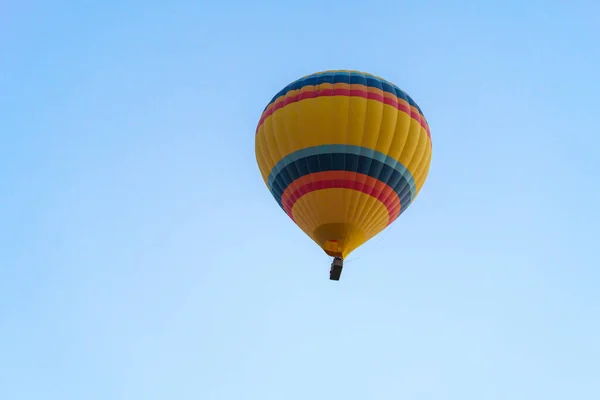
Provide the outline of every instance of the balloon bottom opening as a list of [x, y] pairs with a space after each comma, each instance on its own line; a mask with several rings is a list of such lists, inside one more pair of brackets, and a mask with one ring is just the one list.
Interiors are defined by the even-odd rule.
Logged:
[[343, 258], [347, 257], [350, 253], [364, 242], [365, 236], [363, 231], [359, 229], [354, 225], [346, 223], [330, 223], [319, 226], [313, 231], [313, 238], [329, 256]]

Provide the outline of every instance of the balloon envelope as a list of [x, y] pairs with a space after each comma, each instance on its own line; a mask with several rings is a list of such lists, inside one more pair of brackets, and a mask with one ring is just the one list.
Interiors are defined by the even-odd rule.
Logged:
[[257, 127], [255, 141], [256, 160], [265, 183], [279, 205], [294, 222], [330, 256], [345, 258], [354, 250], [380, 232], [397, 219], [416, 198], [429, 172], [432, 149], [429, 127], [421, 110], [412, 98], [396, 86], [381, 78], [363, 72], [335, 70], [321, 72], [306, 76], [291, 83], [274, 96], [264, 110]]

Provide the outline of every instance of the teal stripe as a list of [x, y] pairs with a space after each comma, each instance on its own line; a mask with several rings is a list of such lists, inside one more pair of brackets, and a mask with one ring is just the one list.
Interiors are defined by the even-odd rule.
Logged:
[[360, 146], [339, 144], [323, 145], [310, 147], [299, 150], [286, 156], [277, 163], [270, 172], [268, 179], [268, 187], [270, 191], [276, 176], [288, 165], [300, 159], [311, 156], [334, 153], [349, 154], [368, 157], [387, 165], [395, 170], [405, 177], [410, 187], [412, 193], [416, 193], [414, 178], [408, 169], [398, 161], [382, 153], [372, 149]]

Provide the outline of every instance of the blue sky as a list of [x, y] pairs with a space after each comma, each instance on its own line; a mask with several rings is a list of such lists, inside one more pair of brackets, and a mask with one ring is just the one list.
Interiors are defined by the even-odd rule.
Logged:
[[[0, 24], [0, 212], [0, 398], [8, 400], [257, 399], [417, 399], [472, 400], [600, 399], [600, 263], [597, 249], [600, 160], [597, 156], [600, 53], [599, 3], [588, 1], [420, 2], [383, 1], [368, 3], [349, 0], [318, 2], [195, 2], [189, 1], [3, 2]], [[352, 254], [340, 282], [328, 281], [329, 258], [288, 219], [265, 188], [254, 160], [254, 131], [262, 109], [277, 91], [294, 79], [321, 69], [361, 69], [387, 78], [408, 92], [422, 108], [432, 129], [433, 155], [430, 175], [415, 203], [388, 229]]]

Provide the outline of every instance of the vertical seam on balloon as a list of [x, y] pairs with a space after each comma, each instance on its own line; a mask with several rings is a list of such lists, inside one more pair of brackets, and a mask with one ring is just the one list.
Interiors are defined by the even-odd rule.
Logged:
[[[415, 173], [418, 172], [420, 163], [422, 162], [423, 155], [426, 154], [426, 150], [428, 149], [430, 141], [429, 136], [426, 129], [421, 126], [419, 128], [419, 139], [411, 155], [409, 163], [410, 165], [416, 159], [417, 153], [421, 140], [425, 141], [423, 148], [423, 152], [417, 163], [415, 167]], [[415, 186], [415, 193], [411, 196], [411, 200], [410, 205], [414, 200], [419, 187]], [[428, 124], [424, 116], [425, 115], [420, 114], [420, 117], [423, 121], [426, 126], [428, 126]]]
[[[396, 138], [396, 132], [398, 121], [399, 110], [396, 108], [394, 132], [393, 131], [392, 139], [389, 143], [387, 153], [386, 155], [392, 158], [389, 154], [392, 146]], [[407, 169], [396, 159], [394, 159], [394, 168], [396, 168], [399, 164], [403, 166], [404, 173], [402, 174], [405, 179], [410, 183], [410, 180], [406, 178]], [[392, 84], [389, 85], [394, 89], [394, 94], [397, 100], [401, 99], [407, 102], [407, 100], [402, 97], [398, 97], [397, 88]], [[369, 228], [371, 229], [382, 221], [378, 220], [376, 221], [372, 221]], [[399, 194], [400, 206], [401, 207], [399, 211], [402, 209], [404, 198], [401, 194]], [[388, 219], [388, 225], [392, 223], [395, 219]], [[386, 180], [386, 184], [390, 185], [389, 180], [391, 177]], [[380, 78], [380, 81], [388, 82]], [[393, 185], [394, 188], [397, 185]]]
[[[313, 229], [318, 226], [318, 220], [316, 216], [313, 212], [317, 208], [310, 206], [311, 213], [311, 217]], [[317, 158], [318, 170], [321, 170], [321, 162], [322, 156], [318, 153]], [[309, 103], [304, 102], [309, 102], [313, 99], [307, 99], [300, 102], [301, 107], [305, 106]], [[302, 89], [301, 90], [309, 86], [313, 86], [315, 90], [318, 90], [318, 86], [313, 85], [309, 85], [301, 84]], [[314, 183], [310, 181], [311, 190], [314, 190]], [[307, 167], [311, 173], [315, 172], [311, 170], [307, 161]], [[304, 81], [307, 80], [308, 76], [301, 79]], [[307, 199], [312, 202], [312, 198]], [[313, 232], [310, 233], [312, 238]]]
[[[390, 147], [387, 152], [390, 157], [394, 159], [395, 162], [394, 167], [395, 169], [398, 165], [402, 165], [404, 169], [403, 175], [407, 183], [403, 186], [401, 186], [398, 194], [400, 201], [400, 209], [399, 214], [401, 213], [407, 203], [406, 198], [406, 193], [402, 195], [403, 192], [408, 189], [410, 194], [410, 179], [407, 178], [407, 175], [411, 175], [407, 165], [400, 162], [410, 130], [410, 126], [413, 122], [409, 114], [409, 121], [407, 130], [407, 134], [401, 136], [406, 136], [406, 140], [402, 144], [400, 148], [400, 154], [395, 158], [390, 156], [390, 151], [397, 137], [397, 133], [399, 116], [402, 112], [400, 110], [396, 110], [396, 122], [394, 132], [394, 138], [390, 144]], [[393, 86], [396, 93], [395, 94], [397, 98], [406, 101], [408, 104], [408, 99], [400, 96], [403, 92], [399, 93], [395, 86]], [[388, 226], [398, 218], [397, 217], [393, 220], [388, 221]], [[397, 182], [394, 186], [395, 187], [401, 182]]]
[[[267, 146], [271, 159], [275, 161], [274, 168], [276, 169], [276, 173], [282, 172], [282, 168], [278, 168], [278, 162], [285, 156], [281, 150], [279, 141], [276, 134], [277, 130], [276, 128], [278, 124], [279, 126], [278, 120], [284, 121], [286, 118], [277, 118], [278, 114], [285, 112], [281, 109], [273, 113], [269, 119], [269, 121], [264, 121], [265, 131], [268, 130], [275, 148], [273, 149], [269, 146]], [[271, 188], [272, 195], [274, 195], [274, 190], [281, 191], [284, 189], [279, 182], [273, 181]], [[277, 153], [275, 157], [273, 155], [273, 150]], [[285, 211], [282, 204], [279, 204], [281, 208]], [[285, 127], [283, 136], [285, 136]]]
[[[292, 149], [296, 147], [292, 144], [298, 139], [288, 134], [288, 126], [286, 123], [286, 118], [281, 118], [281, 125], [284, 137], [282, 141], [285, 140], [287, 146]], [[292, 169], [296, 170], [297, 176], [300, 176], [300, 172], [296, 164], [294, 164]], [[297, 225], [299, 223], [293, 219], [295, 218], [291, 214], [291, 209], [288, 215]], [[289, 90], [285, 96], [283, 101], [285, 102], [289, 94]], [[286, 154], [281, 158], [278, 162], [285, 158]], [[283, 112], [286, 108], [282, 108], [281, 111]], [[289, 108], [286, 112], [290, 112]], [[285, 212], [285, 206], [284, 209]], [[287, 210], [286, 213], [287, 215]]]
[[[412, 161], [417, 160], [417, 151], [419, 144], [419, 143], [422, 139], [424, 135], [422, 135], [420, 130], [419, 137], [419, 141], [412, 154], [411, 157], [410, 163], [414, 162]], [[421, 163], [423, 154], [425, 154], [425, 151], [422, 152], [424, 153], [420, 155], [422, 156], [418, 159], [418, 163], [415, 166], [415, 171], [418, 171], [419, 165]], [[410, 206], [414, 200], [415, 195], [418, 188], [415, 188], [415, 193], [411, 197], [411, 201]], [[425, 146], [429, 146], [426, 142], [425, 145]], [[425, 140], [427, 140], [426, 136], [425, 135]], [[424, 146], [424, 150], [425, 150], [425, 147]]]
[[262, 155], [262, 150], [260, 145], [260, 141], [258, 135], [255, 135], [255, 157], [257, 161], [262, 178], [265, 183], [268, 189], [268, 175], [265, 175], [263, 169], [264, 168], [260, 165], [265, 163], [264, 162]]
[[[265, 143], [268, 144], [267, 137], [271, 137], [271, 139], [275, 146], [275, 149], [270, 146], [266, 146], [269, 156], [271, 160], [277, 162], [281, 156], [281, 151], [280, 151], [277, 143], [276, 134], [274, 127], [274, 118], [270, 120], [268, 125], [265, 125], [265, 128], [263, 132], [265, 135]], [[273, 182], [271, 189], [272, 196], [274, 188], [281, 191], [283, 188], [279, 182]], [[276, 150], [277, 154], [275, 156], [273, 155]], [[283, 209], [282, 205], [279, 206]]]
[[[270, 146], [267, 145], [267, 136], [270, 132], [269, 133], [270, 129], [269, 130], [270, 125], [264, 124], [263, 123], [262, 131], [262, 135], [260, 135], [261, 145], [261, 147], [263, 150], [262, 154], [264, 159], [268, 159], [272, 162], [276, 159], [274, 159], [271, 151]], [[273, 195], [272, 190], [272, 184], [269, 188], [271, 195]], [[276, 183], [275, 181], [274, 184]]]
[[[328, 100], [330, 104], [330, 110], [331, 114], [336, 112], [334, 107], [335, 101], [334, 101], [336, 97], [334, 96], [330, 96]], [[329, 133], [329, 139], [328, 144], [335, 144], [334, 129], [332, 126]], [[335, 79], [333, 79], [331, 85], [331, 89], [333, 90], [335, 82]], [[345, 154], [344, 156], [344, 160], [342, 163], [343, 168], [345, 168]], [[333, 156], [331, 156], [331, 162], [333, 165]], [[332, 115], [328, 116], [331, 120], [333, 120]], [[342, 197], [339, 202], [343, 202], [344, 198]], [[342, 203], [337, 206], [342, 207]], [[319, 84], [319, 89], [320, 91], [321, 87]], [[345, 233], [343, 233], [344, 237], [345, 239]], [[334, 179], [330, 179], [331, 182]], [[346, 241], [342, 241], [343, 244]], [[339, 189], [338, 191], [335, 192], [339, 192]], [[340, 238], [335, 238], [338, 239]]]
[[[344, 169], [348, 169], [347, 153], [351, 150], [348, 144], [350, 138], [352, 111], [352, 99], [349, 95], [347, 98], [346, 130], [343, 138], [344, 144]], [[344, 191], [344, 198], [343, 200], [346, 207], [345, 215], [347, 221], [351, 221], [350, 216], [351, 210], [353, 209], [355, 201], [358, 202], [358, 196], [352, 191]], [[354, 240], [353, 229], [347, 230], [344, 233], [344, 239], [343, 244], [344, 248], [351, 246]], [[352, 79], [350, 74], [346, 74], [345, 76], [349, 89], [351, 86]], [[355, 170], [352, 173], [352, 180], [357, 181], [358, 176]]]
[[[360, 145], [359, 156], [365, 156], [364, 151], [365, 147], [364, 143], [365, 139], [365, 133], [368, 110], [368, 98], [365, 101], [365, 109], [363, 113], [364, 114], [362, 131], [361, 132], [361, 138]], [[358, 197], [357, 202], [355, 206], [352, 214], [351, 221], [356, 221], [357, 212], [359, 208], [360, 204], [360, 197]], [[361, 77], [366, 80], [365, 74], [360, 73]], [[370, 165], [370, 159], [369, 161], [369, 167]]]
[[[366, 218], [365, 214], [365, 210], [367, 210], [367, 215], [369, 208], [373, 206], [372, 201], [373, 199], [371, 195], [363, 204], [356, 219], [357, 221], [361, 221], [361, 225], [366, 228], [369, 224], [369, 222]], [[368, 132], [371, 134], [377, 134], [376, 142], [374, 148], [378, 148], [377, 145], [380, 136], [381, 130], [381, 125], [383, 116], [381, 114], [380, 119], [379, 126], [375, 132]], [[373, 166], [372, 160], [370, 157], [369, 161], [369, 165], [368, 170], [370, 170]], [[367, 104], [369, 104], [371, 100], [367, 99]], [[366, 114], [368, 116], [370, 115], [367, 111]], [[368, 90], [368, 84], [367, 86], [367, 92]], [[366, 221], [363, 224], [362, 221]], [[379, 177], [377, 175], [377, 180]], [[380, 105], [383, 107], [383, 104]]]
[[[263, 141], [264, 147], [266, 151], [263, 153], [265, 157], [271, 160], [271, 164], [278, 161], [277, 157], [273, 156], [273, 150], [268, 144], [268, 138], [272, 136], [272, 140], [276, 145], [275, 134], [274, 129], [272, 129], [274, 117], [263, 123]], [[269, 189], [272, 193], [274, 183], [269, 185]], [[276, 185], [279, 186], [279, 184]]]
[[[408, 163], [409, 167], [415, 160], [416, 162], [414, 168], [415, 175], [414, 178], [415, 182], [415, 186], [414, 193], [412, 193], [411, 200], [409, 206], [413, 202], [418, 191], [418, 178], [416, 175], [419, 171], [424, 155], [426, 155], [429, 148], [429, 137], [425, 128], [419, 126], [418, 136], [418, 140], [416, 145], [409, 159]], [[422, 151], [419, 158], [417, 160], [417, 151], [422, 142], [423, 141]], [[422, 114], [421, 117], [425, 124], [427, 124], [425, 118]]]
[[259, 135], [255, 135], [254, 137], [255, 145], [255, 157], [263, 180], [267, 186], [268, 189], [268, 173], [266, 176], [262, 166], [264, 163], [262, 159], [262, 156], [260, 144]]
[[[389, 146], [387, 152], [389, 157], [391, 149], [395, 141], [397, 136], [398, 124], [400, 113], [397, 109], [395, 115], [394, 134], [393, 132], [394, 137]], [[408, 186], [409, 184], [409, 179], [406, 179], [407, 172], [409, 173], [408, 167], [402, 164], [404, 168], [403, 175], [404, 176], [407, 181]], [[400, 201], [400, 207], [399, 214], [404, 205], [402, 195], [398, 194]], [[395, 158], [395, 166], [401, 164], [399, 160], [401, 153], [396, 160]], [[388, 227], [393, 221], [395, 220], [389, 220]], [[387, 182], [389, 185], [389, 179], [391, 179], [390, 175]]]
[[[388, 147], [385, 154], [389, 157], [390, 155], [390, 151], [396, 137], [396, 132], [398, 124], [399, 117], [399, 113], [397, 109], [394, 109], [394, 113], [395, 121], [393, 127], [391, 140], [388, 143]], [[389, 186], [389, 182], [393, 174], [389, 174], [391, 175], [386, 179], [385, 183]], [[400, 205], [400, 211], [402, 207], [402, 204], [400, 196], [397, 197], [399, 197]], [[385, 201], [389, 201], [388, 200], [391, 194], [388, 194], [388, 196], [386, 196]], [[393, 221], [390, 216], [390, 222], [389, 220], [388, 226]], [[396, 163], [397, 165], [397, 161], [396, 159]]]
[[[421, 166], [421, 163], [423, 163], [424, 156], [426, 155], [429, 148], [429, 141], [427, 135], [427, 134], [422, 127], [419, 131], [419, 143], [417, 143], [417, 147], [415, 149], [415, 154], [413, 154], [413, 159], [417, 160], [416, 159], [416, 152], [419, 147], [419, 146], [421, 139], [425, 141], [422, 152], [421, 153], [415, 168], [415, 174], [418, 173]], [[415, 193], [412, 197], [412, 201], [414, 201], [414, 199], [418, 190], [418, 186], [416, 186], [415, 189]]]
[[429, 172], [430, 164], [431, 163], [432, 151], [431, 146], [428, 146], [426, 153], [425, 152], [426, 156], [422, 161], [423, 165], [423, 169], [419, 172], [419, 174], [417, 182], [422, 182], [421, 184], [417, 186], [416, 192], [414, 197], [413, 198], [413, 202], [419, 193], [425, 182], [425, 178], [426, 178]]
[[[306, 198], [302, 204], [306, 203], [305, 212], [305, 220], [314, 228], [317, 223], [315, 212], [316, 207], [312, 198]], [[304, 145], [305, 132], [306, 126], [302, 123], [302, 119], [303, 109], [307, 104], [301, 101], [298, 104], [298, 111], [296, 115], [297, 119], [297, 123], [299, 128], [299, 133], [302, 138], [302, 148], [306, 148]], [[310, 166], [307, 159], [304, 160], [306, 169], [311, 173], [315, 171], [311, 171]], [[304, 232], [311, 237], [314, 241], [313, 235], [313, 231], [309, 232]], [[293, 208], [289, 211], [292, 215], [292, 220], [294, 212]], [[305, 81], [306, 77], [301, 78], [297, 81]], [[313, 186], [312, 181], [311, 183], [311, 188]], [[305, 85], [300, 85], [303, 87]]]
[[[271, 150], [276, 151], [276, 155], [275, 155], [274, 159], [277, 163], [284, 155], [281, 150], [279, 141], [277, 137], [278, 117], [277, 119], [278, 114], [274, 112], [271, 117], [269, 126], [272, 138], [272, 141], [274, 145], [274, 149]], [[284, 189], [278, 185], [280, 190]], [[278, 110], [280, 114], [283, 111]], [[272, 152], [271, 155], [272, 157]]]
[[[310, 206], [307, 204], [299, 203], [295, 214], [293, 208], [289, 208], [289, 216], [291, 220], [303, 230], [306, 234], [310, 235], [310, 232], [306, 232], [305, 229], [311, 224], [310, 217]], [[295, 143], [297, 139], [301, 141], [304, 136], [303, 128], [300, 122], [301, 118], [300, 117], [301, 107], [302, 105], [300, 101], [296, 105], [297, 109], [296, 116], [296, 120], [298, 131], [296, 137], [290, 137], [290, 141]], [[291, 93], [287, 91], [284, 100], [286, 102]], [[299, 175], [299, 170], [297, 164], [294, 163], [294, 167]], [[303, 78], [300, 78], [293, 82], [295, 83], [299, 81]], [[291, 180], [288, 185], [292, 184], [294, 180]], [[300, 216], [297, 220], [294, 215]], [[297, 137], [298, 135], [300, 139]], [[283, 190], [281, 193], [283, 194]]]
[[[315, 87], [315, 91], [317, 98], [318, 98], [321, 93], [323, 89], [321, 85], [326, 82], [325, 81], [324, 77], [327, 75], [323, 74], [322, 74], [318, 76], [314, 86]], [[331, 166], [333, 163], [333, 155], [327, 154], [329, 155], [325, 156], [329, 158], [328, 162]], [[321, 160], [325, 160], [324, 156], [323, 159], [320, 155], [318, 158], [319, 166], [320, 171], [321, 169]], [[328, 96], [327, 101], [331, 103], [331, 102], [334, 97], [335, 96]], [[331, 144], [332, 134], [330, 131], [329, 136], [330, 140], [328, 144]], [[327, 109], [327, 107], [324, 108]], [[333, 110], [330, 111], [333, 112]], [[328, 117], [327, 115], [326, 118]]]
[[[365, 230], [367, 227], [371, 228], [375, 223], [373, 220], [373, 203], [369, 203], [369, 207], [364, 207], [360, 215], [359, 221], [361, 219], [363, 219], [366, 221], [365, 226]], [[375, 148], [379, 148], [380, 139], [384, 136], [382, 133], [382, 129], [385, 112], [385, 103], [381, 103], [381, 113], [380, 117], [379, 126], [377, 130], [377, 140], [375, 144]], [[381, 175], [382, 167], [376, 177], [376, 178], [381, 181]], [[377, 88], [383, 91], [383, 88], [379, 79], [378, 82], [381, 85]], [[391, 215], [390, 215], [388, 219], [391, 219]]]
[[420, 192], [423, 187], [430, 169], [430, 158], [431, 160], [430, 154], [427, 159], [429, 160], [427, 161], [426, 161], [424, 166], [423, 171], [420, 176], [421, 179], [423, 183], [422, 184], [418, 189], [417, 194], [416, 192], [415, 199], [419, 194]]
[[[319, 224], [316, 211], [318, 207], [314, 207], [314, 200], [316, 200], [312, 196], [308, 196], [303, 200], [307, 203], [308, 212], [307, 218], [310, 220], [313, 231], [308, 232], [309, 236], [315, 241], [313, 235], [314, 230]], [[309, 85], [301, 84], [300, 93], [304, 90], [308, 90], [308, 86], [312, 86], [318, 94], [319, 89], [318, 80], [317, 78], [317, 85]], [[311, 99], [306, 99], [299, 102], [300, 110], [313, 100]], [[321, 170], [321, 156], [320, 153], [317, 157], [317, 162], [318, 166], [317, 170]], [[315, 172], [310, 169], [310, 164], [305, 160], [307, 169], [311, 174]], [[312, 192], [315, 187], [312, 179], [309, 183]], [[307, 77], [304, 77], [300, 80], [305, 81]], [[301, 136], [305, 137], [304, 132], [301, 132]], [[304, 125], [302, 125], [303, 129], [304, 131]], [[301, 114], [299, 111], [299, 116]], [[319, 245], [321, 243], [316, 243]]]
[[[407, 153], [407, 157], [408, 161], [406, 163], [407, 167], [410, 171], [410, 166], [411, 166], [414, 159], [415, 153], [421, 139], [421, 128], [419, 125], [418, 137], [416, 143], [416, 144], [410, 151], [409, 149], [410, 153]], [[401, 214], [405, 212], [412, 203], [413, 198], [414, 194], [411, 193], [409, 201], [407, 201], [406, 207], [403, 207]], [[411, 116], [411, 126], [413, 122], [413, 119]], [[407, 142], [409, 142], [408, 139]], [[406, 150], [406, 145], [405, 148]]]
[[[408, 113], [409, 121], [406, 129], [406, 134], [402, 145], [400, 153], [396, 162], [400, 163], [403, 157], [406, 150], [406, 145], [409, 141], [410, 138], [411, 128], [415, 122], [415, 121], [410, 112]], [[402, 206], [400, 214], [409, 206], [410, 202], [410, 198], [406, 202], [406, 195], [401, 198]], [[397, 97], [400, 98], [400, 94], [402, 97], [401, 98], [407, 102], [409, 106], [409, 112], [410, 110], [410, 102], [407, 97], [408, 95], [404, 96], [404, 92], [402, 90], [399, 94], [397, 89], [395, 89]], [[406, 168], [408, 173], [410, 174], [409, 163], [403, 163]], [[408, 188], [410, 193], [412, 192], [411, 188]], [[413, 197], [411, 193], [409, 197]]]
[[413, 198], [413, 202], [416, 197], [417, 197], [421, 190], [424, 184], [426, 179], [429, 172], [430, 165], [432, 154], [432, 142], [430, 129], [429, 124], [425, 117], [423, 115], [423, 119], [425, 120], [429, 134], [427, 134], [428, 144], [425, 159], [421, 162], [425, 163], [424, 168], [419, 173], [418, 182], [422, 182], [417, 187], [415, 195]]
[[[366, 133], [370, 114], [370, 107], [372, 110], [373, 106], [368, 98], [368, 90], [369, 86], [367, 84], [367, 75], [363, 73], [362, 75], [365, 82], [365, 86], [367, 87], [367, 97], [365, 111], [365, 118], [363, 122], [363, 138], [368, 137], [376, 132], [372, 132]], [[365, 227], [365, 224], [363, 224], [363, 218], [364, 210], [369, 208], [367, 207], [371, 205], [372, 196], [369, 196], [362, 204], [359, 208], [358, 213], [355, 218], [359, 225]], [[370, 156], [369, 158], [367, 170], [368, 172], [372, 167], [372, 159]], [[366, 146], [363, 145], [361, 149], [361, 154], [366, 150]], [[376, 135], [379, 135], [379, 131], [377, 131]], [[376, 144], [374, 147], [377, 148]], [[372, 193], [368, 193], [369, 195]]]
[[[347, 103], [346, 130], [344, 140], [344, 168], [348, 169], [347, 155], [349, 152], [350, 148], [348, 144], [350, 138], [352, 111], [352, 100], [350, 96], [347, 96]], [[344, 203], [347, 208], [346, 213], [347, 220], [351, 222], [350, 215], [350, 211], [354, 205], [354, 201], [358, 202], [360, 197], [352, 191], [344, 191]], [[354, 229], [346, 229], [344, 236], [344, 247], [352, 247], [355, 240]], [[347, 82], [350, 87], [352, 81], [351, 74], [346, 74]], [[357, 182], [358, 175], [355, 169], [352, 173], [352, 179]]]
[[[347, 170], [348, 136], [348, 122], [346, 121], [344, 133], [341, 136], [341, 141], [343, 144], [343, 160], [342, 165], [344, 170]], [[340, 202], [340, 207], [348, 205], [348, 192], [350, 191], [343, 190], [341, 196], [342, 196]], [[345, 248], [347, 243], [350, 243], [349, 233], [346, 229], [343, 233], [343, 239], [342, 243]], [[333, 89], [336, 82], [334, 78], [332, 88]], [[333, 133], [331, 143], [334, 143]], [[333, 107], [331, 112], [334, 112]]]
[[[265, 158], [264, 153], [262, 141], [262, 135], [259, 136], [255, 136], [255, 151], [257, 159], [261, 163], [264, 165], [268, 165]], [[261, 171], [262, 176], [263, 174], [263, 179], [268, 190], [270, 191], [270, 188], [268, 182], [268, 177], [269, 171], [265, 171], [263, 170], [264, 166], [262, 168], [259, 164], [259, 168]]]
[[[352, 214], [358, 203], [361, 198], [353, 191], [349, 191], [346, 195], [348, 199], [347, 201], [346, 218], [348, 221], [352, 221]], [[348, 96], [348, 105], [346, 126], [345, 149], [346, 154], [348, 154], [350, 148], [347, 143], [348, 143], [350, 136], [351, 126], [351, 122], [353, 111], [352, 97]], [[354, 240], [353, 229], [350, 229], [350, 232], [344, 240], [344, 245], [347, 243], [353, 243]], [[353, 180], [357, 182], [358, 180], [358, 174], [356, 169], [352, 171], [353, 173]], [[351, 87], [352, 79], [351, 75], [347, 74], [349, 87]], [[346, 161], [347, 159], [346, 155], [345, 157]], [[360, 149], [359, 152], [360, 155]]]
[[[280, 132], [282, 133], [283, 138], [281, 138], [281, 142], [286, 141], [286, 145], [293, 149], [295, 147], [289, 144], [295, 140], [291, 137], [291, 135], [288, 135], [288, 127], [286, 124], [286, 118], [281, 118]], [[290, 112], [290, 109], [287, 110], [283, 107], [277, 111], [283, 113]], [[280, 150], [282, 157], [276, 162], [278, 163], [288, 155], [286, 153], [285, 155]], [[283, 101], [285, 104], [285, 100], [290, 92], [289, 91], [285, 95]], [[278, 167], [277, 173], [280, 174], [283, 168], [279, 169]], [[287, 210], [283, 206], [283, 202], [281, 205], [286, 213], [287, 215]], [[294, 163], [293, 169], [296, 169], [296, 172], [299, 172]], [[289, 213], [288, 215], [293, 221], [294, 219]], [[281, 192], [284, 188], [281, 188], [280, 191]], [[272, 114], [275, 116], [275, 113]]]

